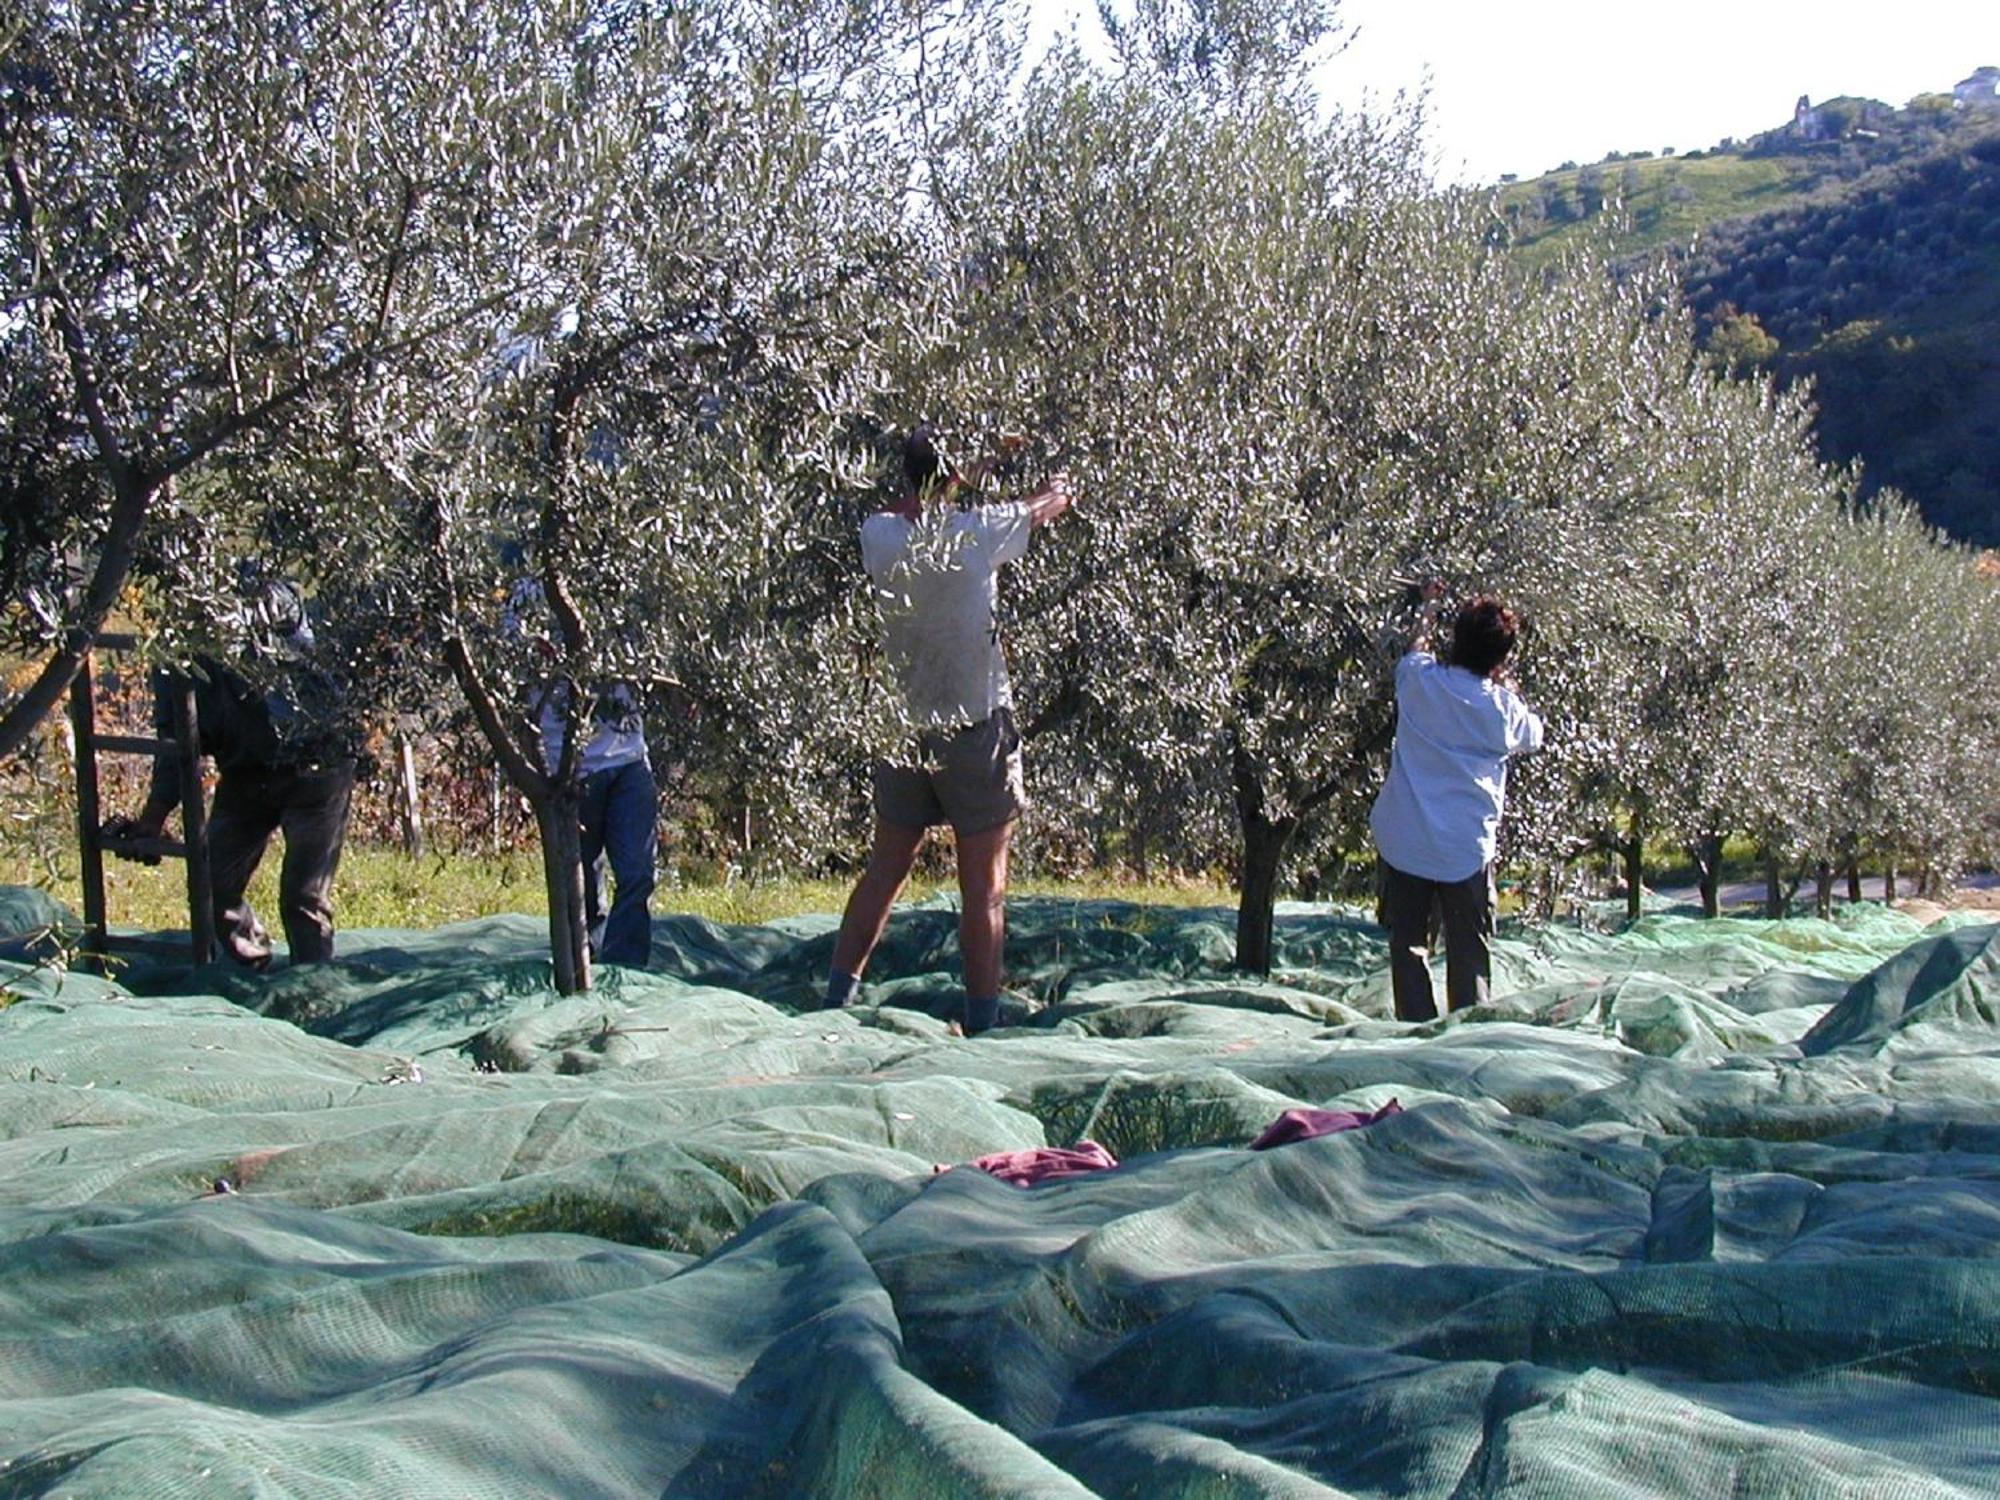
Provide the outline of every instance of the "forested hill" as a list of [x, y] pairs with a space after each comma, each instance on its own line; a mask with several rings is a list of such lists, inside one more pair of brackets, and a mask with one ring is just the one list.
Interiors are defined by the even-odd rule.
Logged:
[[1954, 108], [1948, 96], [1923, 96], [1901, 111], [1868, 101], [1836, 100], [1818, 107], [1815, 140], [1793, 126], [1701, 153], [1620, 157], [1501, 188], [1498, 210], [1517, 254], [1539, 262], [1583, 236], [1606, 235], [1617, 253], [1630, 256], [1667, 248], [1680, 257], [1687, 292], [1715, 357], [1737, 368], [1768, 367], [1787, 381], [1809, 376], [1817, 383], [1822, 449], [1830, 459], [1860, 458], [1869, 490], [1891, 484], [1915, 498], [1929, 519], [1967, 541], [2000, 544], [2000, 108]]

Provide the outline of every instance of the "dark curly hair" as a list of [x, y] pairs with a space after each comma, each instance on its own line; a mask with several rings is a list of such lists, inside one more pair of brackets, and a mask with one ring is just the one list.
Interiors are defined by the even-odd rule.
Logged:
[[946, 481], [951, 475], [951, 468], [938, 451], [935, 431], [930, 423], [922, 423], [909, 432], [902, 445], [902, 462], [905, 479], [912, 492], [922, 495]]
[[1451, 653], [1452, 663], [1481, 676], [1489, 675], [1508, 657], [1517, 640], [1520, 624], [1517, 614], [1493, 595], [1481, 595], [1467, 602], [1458, 612], [1454, 626]]

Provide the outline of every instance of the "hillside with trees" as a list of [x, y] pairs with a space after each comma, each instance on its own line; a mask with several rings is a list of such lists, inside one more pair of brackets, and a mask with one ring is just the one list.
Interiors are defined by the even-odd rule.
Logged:
[[1798, 123], [1744, 142], [1681, 156], [1641, 154], [1563, 170], [1501, 190], [1496, 207], [1513, 253], [1541, 265], [1587, 241], [1631, 264], [1663, 249], [1676, 258], [1687, 299], [1714, 360], [1740, 372], [1765, 369], [1785, 384], [1811, 381], [1823, 457], [1862, 463], [1864, 495], [1892, 485], [1915, 499], [1927, 519], [1967, 541], [2000, 543], [2000, 428], [1990, 420], [2000, 387], [2000, 109], [1957, 107], [1948, 95], [1924, 95], [1897, 111], [1871, 101], [1833, 100], [1810, 112], [1823, 138], [1810, 139]]

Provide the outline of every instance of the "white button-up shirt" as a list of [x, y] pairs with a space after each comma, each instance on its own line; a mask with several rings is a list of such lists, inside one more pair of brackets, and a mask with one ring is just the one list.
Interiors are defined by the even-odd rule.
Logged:
[[1412, 651], [1398, 663], [1395, 680], [1398, 721], [1388, 776], [1371, 812], [1371, 827], [1382, 859], [1404, 873], [1439, 882], [1463, 881], [1478, 873], [1494, 860], [1509, 757], [1542, 748], [1544, 723], [1512, 689], [1466, 669], [1441, 663], [1430, 652]]

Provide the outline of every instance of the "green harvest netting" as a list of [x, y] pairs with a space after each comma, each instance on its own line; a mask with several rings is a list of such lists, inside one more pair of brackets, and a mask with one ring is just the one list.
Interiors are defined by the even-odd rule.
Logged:
[[[426, 933], [347, 933], [340, 964], [267, 977], [130, 972], [124, 986], [10, 962], [0, 1023], [0, 1496], [1556, 1496], [1964, 1496], [2000, 1493], [2000, 927], [1916, 924], [1877, 907], [1782, 924], [1655, 915], [1614, 936], [1553, 928], [1504, 932], [1491, 1009], [1416, 1028], [1387, 1020], [1385, 953], [1375, 928], [1326, 908], [1283, 908], [1271, 982], [1228, 973], [1230, 914], [1024, 899], [1012, 907], [1010, 1026], [972, 1042], [950, 1037], [956, 917], [944, 906], [899, 911], [859, 1009], [811, 1013], [832, 944], [827, 918], [733, 929], [682, 916], [658, 922], [651, 971], [610, 972], [587, 998], [551, 993], [538, 921], [504, 917]], [[1028, 1189], [933, 1164], [1090, 1137], [1126, 1165]], [[1396, 1097], [1406, 1110], [1365, 1128], [1256, 1153], [1242, 1147], [1288, 1107], [1374, 1108]], [[25, 933], [50, 916], [29, 894], [0, 892], [0, 916]]]

